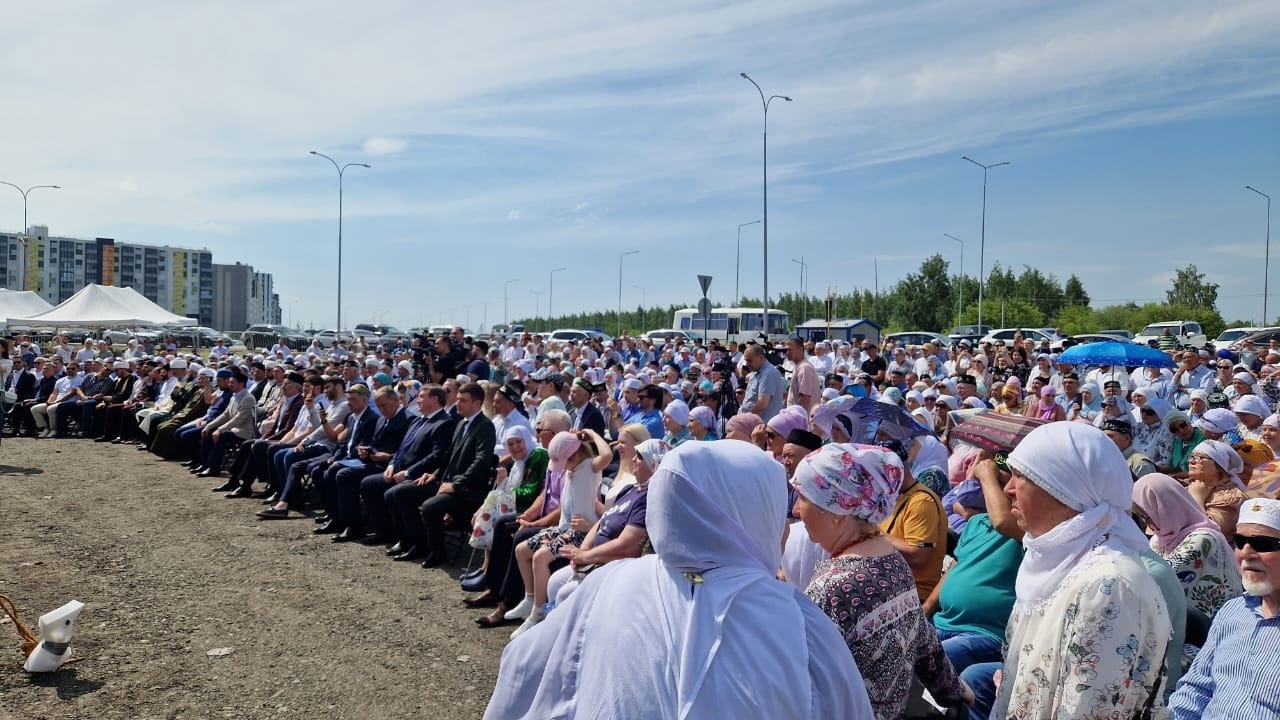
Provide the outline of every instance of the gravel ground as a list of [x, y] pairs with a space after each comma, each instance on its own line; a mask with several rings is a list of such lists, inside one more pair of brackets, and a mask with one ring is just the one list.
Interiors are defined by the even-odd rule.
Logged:
[[[0, 548], [0, 592], [15, 599], [24, 622], [34, 630], [38, 616], [74, 598], [86, 602], [72, 646], [82, 661], [45, 677], [25, 673], [19, 652], [0, 651], [0, 718], [322, 718], [480, 717], [491, 692], [506, 631], [478, 629], [455, 580], [459, 570], [424, 570], [414, 563], [392, 563], [379, 549], [313, 536], [311, 519], [263, 522], [253, 517], [258, 501], [226, 499], [209, 491], [217, 483], [192, 477], [181, 467], [130, 447], [77, 440], [5, 439], [0, 447], [0, 522], [6, 540]], [[6, 618], [0, 621], [0, 647], [17, 647], [18, 635]]]

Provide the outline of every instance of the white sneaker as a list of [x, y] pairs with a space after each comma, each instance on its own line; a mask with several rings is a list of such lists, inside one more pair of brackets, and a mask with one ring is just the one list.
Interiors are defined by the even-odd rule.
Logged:
[[504, 619], [509, 621], [516, 620], [522, 620], [530, 617], [534, 607], [534, 601], [532, 596], [526, 595], [522, 601], [515, 607], [508, 611], [504, 615]]
[[52, 438], [53, 434], [52, 430], [46, 429], [39, 434], [38, 437], [43, 439]]
[[541, 612], [530, 614], [520, 626], [513, 631], [510, 637], [513, 640], [525, 632], [529, 630], [541, 622], [543, 618]]

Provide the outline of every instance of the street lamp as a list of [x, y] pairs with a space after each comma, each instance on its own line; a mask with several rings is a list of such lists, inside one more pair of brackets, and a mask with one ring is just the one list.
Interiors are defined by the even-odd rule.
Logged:
[[983, 323], [983, 307], [985, 279], [984, 275], [985, 269], [985, 217], [987, 186], [987, 174], [989, 169], [1011, 164], [1007, 161], [989, 165], [985, 165], [966, 156], [961, 158], [984, 169], [981, 231], [980, 240], [979, 300], [978, 321], [980, 327]]
[[799, 259], [792, 259], [792, 262], [799, 264], [801, 267], [801, 291], [804, 296], [803, 313], [804, 317], [801, 322], [807, 322], [809, 318], [808, 313], [807, 273], [807, 264], [802, 257]]
[[641, 290], [642, 295], [641, 310], [642, 314], [641, 323], [642, 329], [646, 327], [645, 316], [646, 297], [645, 292], [645, 288], [641, 286], [633, 284], [633, 288]]
[[960, 318], [963, 306], [963, 287], [964, 275], [963, 270], [964, 248], [964, 241], [953, 235], [943, 232], [943, 236], [957, 241], [961, 245], [960, 264], [960, 273], [958, 303], [957, 316], [956, 324], [960, 325]]
[[337, 297], [337, 323], [336, 328], [340, 333], [343, 329], [341, 318], [342, 296], [342, 240], [343, 218], [343, 179], [346, 168], [354, 166], [370, 169], [370, 165], [363, 163], [349, 163], [341, 165], [331, 157], [313, 150], [309, 153], [329, 160], [337, 170], [339, 182], [338, 248], [337, 279], [336, 293]]
[[536, 323], [540, 315], [540, 301], [541, 295], [546, 293], [548, 291], [538, 290], [530, 290], [531, 293], [535, 295], [535, 312], [534, 321]]
[[503, 319], [503, 323], [506, 328], [505, 332], [510, 333], [508, 310], [508, 291], [510, 284], [518, 281], [518, 279], [511, 279], [504, 282], [503, 298], [504, 310]]
[[618, 307], [618, 337], [622, 337], [622, 319], [621, 315], [622, 309], [622, 285], [623, 259], [627, 256], [639, 253], [639, 249], [620, 253], [619, 264]]
[[759, 220], [743, 223], [738, 226], [737, 239], [737, 247], [735, 265], [735, 296], [732, 305], [736, 307], [741, 300], [741, 296], [739, 287], [740, 271], [741, 239], [741, 228], [762, 222]]
[[25, 291], [26, 279], [26, 255], [25, 250], [28, 238], [27, 236], [28, 228], [28, 196], [31, 191], [42, 188], [61, 189], [58, 185], [38, 185], [29, 187], [25, 190], [18, 185], [5, 181], [0, 181], [0, 184], [7, 185], [16, 189], [22, 194], [24, 210], [24, 219], [19, 241], [23, 247], [22, 277], [20, 281], [20, 289]]
[[554, 288], [554, 277], [555, 273], [563, 271], [567, 269], [566, 267], [560, 267], [550, 271], [549, 277], [548, 300], [547, 330], [549, 331], [552, 317], [552, 307]]
[[1263, 305], [1262, 324], [1267, 326], [1267, 308], [1268, 292], [1269, 270], [1269, 243], [1270, 221], [1270, 206], [1271, 200], [1270, 196], [1246, 184], [1245, 188], [1265, 198], [1267, 204], [1266, 211], [1267, 215], [1266, 222], [1266, 245], [1264, 265], [1264, 290]]
[[741, 77], [749, 81], [759, 92], [762, 103], [763, 113], [762, 160], [763, 214], [762, 218], [763, 228], [763, 329], [767, 338], [770, 328], [769, 318], [768, 273], [768, 213], [767, 190], [767, 113], [772, 100], [779, 98], [789, 103], [793, 99], [787, 96], [773, 95], [766, 98], [760, 86], [745, 73], [740, 73]]

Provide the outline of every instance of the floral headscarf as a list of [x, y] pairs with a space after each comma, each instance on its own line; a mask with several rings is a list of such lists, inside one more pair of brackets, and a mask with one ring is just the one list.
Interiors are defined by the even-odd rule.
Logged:
[[791, 482], [797, 491], [812, 503], [836, 515], [852, 515], [877, 525], [891, 514], [904, 478], [903, 461], [893, 452], [880, 446], [831, 443], [805, 457], [798, 463]]

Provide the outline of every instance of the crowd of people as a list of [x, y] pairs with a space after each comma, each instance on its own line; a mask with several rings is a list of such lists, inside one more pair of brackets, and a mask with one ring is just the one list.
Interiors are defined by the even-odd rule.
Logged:
[[[220, 483], [212, 490], [231, 500], [258, 499], [252, 512], [264, 521], [311, 513], [318, 539], [376, 546], [392, 561], [437, 568], [470, 551], [484, 559], [460, 580], [460, 602], [483, 611], [476, 624], [510, 633], [487, 718], [636, 717], [903, 718], [927, 705], [976, 718], [1250, 718], [1280, 714], [1280, 414], [1280, 347], [1219, 350], [1162, 344], [1172, 367], [1075, 367], [1032, 343], [906, 347], [868, 342], [649, 343], [638, 338], [549, 344], [538, 335], [474, 340], [455, 327], [450, 334], [384, 347], [356, 341], [239, 353], [221, 344], [205, 355], [57, 340], [46, 347], [21, 337], [0, 346], [11, 433], [38, 439], [80, 438], [137, 447]], [[978, 445], [954, 429], [984, 412], [1024, 418], [1025, 434]]]

